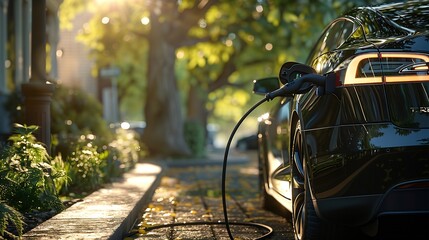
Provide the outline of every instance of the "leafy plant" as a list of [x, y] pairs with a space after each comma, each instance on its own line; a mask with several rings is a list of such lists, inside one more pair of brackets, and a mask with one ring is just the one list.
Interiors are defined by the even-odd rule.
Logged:
[[33, 135], [38, 128], [37, 126], [30, 126], [15, 124], [14, 134], [9, 138], [10, 144], [5, 147], [1, 153], [0, 170], [0, 186], [2, 190], [0, 193], [0, 199], [4, 200], [6, 204], [15, 208], [21, 212], [33, 210], [49, 210], [53, 209], [59, 211], [64, 208], [58, 197], [54, 183], [54, 179], [61, 178], [65, 176], [62, 170], [53, 168], [50, 164], [50, 158], [46, 150], [39, 141], [38, 143]]
[[140, 154], [139, 155], [141, 146], [138, 140], [138, 136], [136, 132], [132, 130], [121, 129], [117, 129], [115, 133], [116, 139], [111, 142], [109, 146], [112, 150], [111, 152], [113, 156], [120, 161], [120, 167], [126, 171], [132, 168], [138, 162]]
[[96, 99], [87, 93], [80, 89], [74, 88], [70, 88], [65, 86], [59, 85], [54, 94], [51, 106], [51, 119], [52, 123], [51, 128], [51, 133], [57, 136], [60, 145], [68, 145], [69, 138], [76, 139], [83, 135], [92, 134], [96, 136], [100, 146], [111, 141], [113, 136], [107, 124], [103, 118], [101, 103]]
[[54, 179], [53, 179], [57, 193], [61, 193], [61, 190], [62, 192], [64, 188], [66, 191], [71, 179], [68, 175], [70, 167], [67, 163], [63, 161], [61, 154], [60, 154], [56, 156], [55, 157], [51, 162], [53, 169], [53, 176], [62, 176], [60, 177], [54, 177]]
[[103, 181], [103, 174], [102, 169], [105, 163], [104, 159], [105, 160], [108, 154], [108, 153], [104, 151], [100, 154], [97, 150], [97, 146], [89, 139], [84, 136], [82, 136], [80, 140], [74, 144], [74, 151], [67, 157], [66, 162], [69, 166], [68, 172], [71, 179], [71, 187], [77, 190], [82, 191], [93, 190], [97, 188]]
[[[24, 223], [22, 214], [16, 210], [12, 207], [3, 202], [0, 201], [0, 237], [3, 236], [8, 236], [14, 238], [18, 238], [22, 236]], [[7, 230], [7, 227], [11, 224], [13, 224], [17, 230], [18, 236], [16, 236], [12, 233]]]
[[186, 142], [191, 151], [193, 156], [196, 157], [200, 157], [204, 155], [205, 153], [205, 131], [203, 125], [199, 123], [196, 121], [191, 121], [189, 120], [185, 122], [184, 129], [184, 134]]

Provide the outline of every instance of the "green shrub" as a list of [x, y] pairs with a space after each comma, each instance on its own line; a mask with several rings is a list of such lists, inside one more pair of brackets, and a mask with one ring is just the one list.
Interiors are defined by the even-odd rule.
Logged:
[[9, 138], [10, 144], [5, 146], [1, 153], [0, 170], [0, 186], [2, 191], [0, 193], [0, 199], [10, 206], [15, 208], [21, 212], [26, 212], [32, 210], [49, 210], [53, 209], [59, 211], [64, 208], [58, 197], [54, 183], [55, 179], [60, 179], [66, 176], [61, 169], [56, 169], [51, 165], [50, 158], [46, 150], [39, 141], [38, 143], [32, 134], [39, 128], [36, 126], [28, 126], [16, 124], [13, 135]]
[[138, 133], [132, 130], [120, 129], [115, 129], [115, 134], [116, 138], [107, 146], [108, 155], [106, 159], [106, 163], [103, 171], [106, 177], [105, 181], [109, 182], [115, 178], [122, 176], [126, 172], [133, 168], [135, 165], [143, 155], [142, 153], [140, 144], [138, 140]]
[[113, 153], [116, 158], [121, 162], [120, 168], [122, 168], [126, 171], [130, 169], [135, 166], [139, 159], [140, 151], [141, 147], [138, 140], [138, 134], [131, 130], [117, 129], [115, 133], [116, 138], [109, 145], [109, 147], [115, 149], [112, 153]]
[[[100, 186], [103, 182], [104, 175], [102, 171], [105, 164], [105, 159], [107, 158], [108, 152], [106, 151], [99, 153], [97, 146], [93, 144], [92, 140], [87, 138], [82, 135], [80, 140], [72, 145], [74, 150], [71, 153], [66, 159], [66, 164], [68, 164], [68, 175], [71, 179], [71, 188], [78, 191], [87, 191], [94, 190]], [[91, 134], [91, 138], [94, 136]]]
[[106, 157], [106, 161], [102, 170], [104, 175], [104, 182], [110, 182], [115, 178], [121, 177], [125, 170], [124, 166], [121, 161], [118, 157], [120, 154], [118, 150], [114, 148], [109, 146], [107, 150], [108, 152], [108, 156]]
[[113, 136], [107, 124], [103, 118], [102, 107], [101, 103], [96, 99], [87, 93], [77, 88], [70, 88], [65, 86], [59, 85], [55, 91], [51, 105], [51, 133], [58, 136], [59, 143], [63, 143], [67, 144], [68, 138], [78, 138], [82, 135], [92, 134], [97, 136], [97, 141], [101, 141], [97, 145], [101, 146], [113, 141]]
[[205, 131], [203, 125], [198, 122], [194, 121], [186, 121], [184, 125], [184, 133], [185, 139], [194, 157], [200, 157], [204, 155], [205, 153]]
[[[24, 223], [22, 214], [16, 210], [12, 207], [3, 202], [0, 201], [0, 238], [4, 236], [10, 237], [13, 238], [18, 238], [22, 236]], [[7, 227], [11, 224], [15, 226], [16, 230], [17, 230], [18, 236], [17, 236], [12, 233], [7, 231]]]
[[58, 154], [51, 162], [51, 164], [54, 170], [57, 172], [60, 170], [63, 177], [58, 178], [54, 178], [54, 182], [57, 194], [62, 192], [67, 191], [71, 179], [69, 175], [69, 172], [70, 166], [63, 161], [61, 154]]
[[66, 188], [62, 189], [61, 193], [67, 195], [69, 191], [76, 193], [94, 190], [104, 183], [109, 182], [113, 179], [122, 176], [123, 173], [133, 168], [139, 159], [140, 147], [139, 143], [136, 139], [134, 132], [121, 129], [116, 134], [116, 139], [108, 145], [100, 146], [96, 145], [96, 137], [93, 135], [81, 136], [77, 141], [69, 141], [68, 146], [69, 151], [64, 161], [58, 163], [67, 173], [70, 178], [70, 189]]

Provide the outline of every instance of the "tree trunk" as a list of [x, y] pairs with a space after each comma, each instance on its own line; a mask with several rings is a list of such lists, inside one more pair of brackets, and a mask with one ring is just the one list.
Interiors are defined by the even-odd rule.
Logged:
[[185, 156], [191, 154], [185, 141], [183, 131], [183, 118], [181, 111], [180, 99], [175, 76], [175, 55], [176, 47], [168, 41], [170, 27], [168, 22], [160, 22], [157, 18], [160, 16], [155, 16], [151, 18], [151, 30], [149, 34], [148, 77], [146, 105], [144, 111], [145, 112], [146, 126], [144, 134], [144, 141], [151, 155], [172, 156]]
[[207, 98], [208, 94], [206, 90], [198, 86], [192, 85], [189, 90], [187, 102], [187, 119], [191, 121], [194, 121], [200, 124], [205, 128], [205, 136], [207, 136], [207, 130], [206, 128], [208, 120], [207, 121], [208, 115], [208, 113], [206, 107]]

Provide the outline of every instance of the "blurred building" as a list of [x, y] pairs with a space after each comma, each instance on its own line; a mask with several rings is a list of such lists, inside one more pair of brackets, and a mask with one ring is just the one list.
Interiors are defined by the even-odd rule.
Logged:
[[[0, 0], [0, 117], [0, 137], [6, 137], [10, 132], [10, 124], [9, 113], [7, 109], [7, 102], [10, 95], [15, 92], [19, 92], [21, 88], [21, 84], [28, 82], [30, 73], [30, 43], [31, 21], [31, 16], [32, 0]], [[9, 28], [10, 24], [13, 24], [14, 28]], [[13, 35], [13, 42], [11, 42], [11, 35]]]
[[[46, 73], [46, 40], [51, 33], [48, 29], [48, 27], [55, 31], [55, 23], [58, 23], [57, 10], [60, 4], [64, 0], [48, 0], [44, 1], [22, 0], [0, 0], [0, 65], [0, 89], [0, 136], [3, 141], [11, 132], [12, 121], [39, 126], [39, 130], [35, 134], [39, 140], [50, 147], [50, 105], [52, 93], [54, 92], [54, 86]], [[25, 100], [23, 103], [26, 110], [23, 117], [23, 113], [20, 99]]]
[[92, 15], [88, 12], [81, 12], [72, 20], [72, 29], [60, 29], [59, 38], [59, 42], [57, 48], [56, 55], [58, 63], [58, 83], [72, 87], [76, 87], [84, 90], [98, 99], [103, 105], [103, 114], [106, 121], [112, 123], [117, 122], [119, 114], [116, 78], [119, 74], [119, 70], [115, 68], [101, 69], [94, 69], [93, 62], [89, 57], [89, 49], [82, 43], [76, 40], [76, 37], [84, 31]]
[[85, 25], [89, 22], [91, 15], [87, 12], [82, 12], [75, 17], [72, 23], [72, 29], [61, 29], [60, 27], [59, 41], [56, 53], [58, 64], [58, 83], [68, 86], [81, 88], [96, 97], [97, 95], [97, 74], [92, 74], [93, 69], [93, 61], [89, 59], [89, 50], [81, 43], [76, 40], [76, 36], [85, 29]]
[[[97, 70], [93, 68], [93, 62], [89, 57], [89, 51], [83, 43], [77, 42], [76, 37], [85, 29], [92, 15], [88, 12], [81, 12], [72, 20], [72, 29], [62, 29], [59, 22], [58, 9], [63, 0], [46, 0], [46, 37], [50, 62], [47, 65], [47, 80], [68, 86], [82, 89], [100, 100], [104, 105], [105, 119], [110, 122], [116, 121], [118, 114], [116, 86], [112, 76], [107, 76], [109, 84], [100, 86]], [[8, 110], [4, 107], [10, 95], [15, 93], [20, 94], [21, 90], [21, 85], [30, 81], [31, 47], [31, 29], [32, 7], [36, 0], [0, 0], [0, 117], [0, 138], [9, 134], [11, 129]]]

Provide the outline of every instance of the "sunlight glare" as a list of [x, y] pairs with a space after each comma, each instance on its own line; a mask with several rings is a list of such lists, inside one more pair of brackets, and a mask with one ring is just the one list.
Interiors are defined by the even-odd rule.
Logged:
[[265, 49], [268, 51], [271, 51], [273, 48], [273, 44], [272, 43], [268, 43], [265, 45]]
[[184, 51], [180, 50], [178, 52], [177, 50], [176, 57], [176, 58], [180, 59], [184, 58], [185, 54]]
[[233, 41], [230, 39], [229, 39], [225, 41], [225, 45], [229, 47], [231, 47], [233, 45]]
[[110, 22], [110, 18], [108, 17], [103, 17], [101, 21], [103, 25], [104, 24], [108, 24]]
[[142, 17], [141, 20], [140, 20], [143, 25], [148, 25], [150, 23], [150, 19], [147, 17]]

